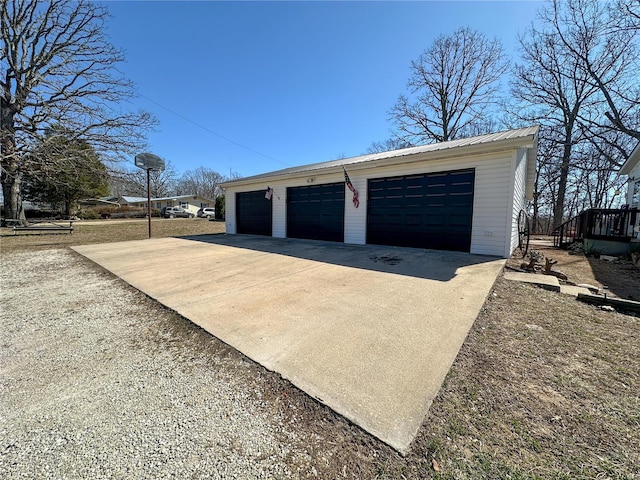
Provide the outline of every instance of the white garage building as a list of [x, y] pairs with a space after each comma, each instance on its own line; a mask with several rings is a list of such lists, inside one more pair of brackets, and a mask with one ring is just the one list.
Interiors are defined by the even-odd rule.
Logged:
[[[316, 239], [354, 244], [375, 244], [449, 250], [508, 257], [517, 245], [517, 217], [527, 200], [532, 200], [537, 149], [538, 127], [530, 127], [464, 139], [289, 168], [232, 181], [222, 185], [226, 190], [226, 231], [230, 234], [249, 234], [288, 238]], [[359, 203], [353, 201], [353, 194], [345, 183], [345, 169], [358, 195]]]

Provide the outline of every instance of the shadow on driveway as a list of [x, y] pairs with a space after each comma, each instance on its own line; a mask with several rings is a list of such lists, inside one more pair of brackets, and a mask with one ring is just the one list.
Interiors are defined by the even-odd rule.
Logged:
[[323, 241], [290, 239], [245, 235], [212, 234], [214, 235], [195, 235], [178, 237], [187, 240], [215, 244], [292, 257], [348, 267], [445, 282], [455, 278], [458, 268], [496, 261], [498, 257], [474, 255], [468, 253], [375, 245], [357, 245]]

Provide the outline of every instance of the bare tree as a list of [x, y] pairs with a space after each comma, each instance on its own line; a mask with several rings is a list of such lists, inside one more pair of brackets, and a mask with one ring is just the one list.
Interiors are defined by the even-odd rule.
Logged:
[[640, 85], [637, 80], [640, 67], [637, 40], [640, 27], [640, 3], [636, 0], [619, 0], [614, 4], [593, 0], [553, 0], [549, 8], [541, 10], [541, 19], [552, 28], [563, 49], [571, 55], [576, 66], [580, 71], [580, 75], [588, 78], [592, 85], [598, 88], [605, 100], [609, 110], [600, 118], [584, 118], [588, 122], [603, 126], [603, 121], [606, 116], [612, 127], [640, 141], [640, 126], [638, 122], [638, 111], [640, 95]]
[[368, 148], [366, 152], [367, 154], [384, 152], [402, 149], [407, 148], [414, 146], [402, 139], [395, 137], [393, 137], [386, 140], [373, 142]]
[[[520, 40], [523, 61], [515, 66], [511, 93], [516, 102], [510, 108], [513, 115], [521, 119], [538, 122], [548, 127], [549, 139], [557, 143], [547, 151], [557, 155], [556, 159], [547, 159], [544, 166], [547, 172], [554, 169], [556, 181], [547, 185], [553, 192], [555, 203], [553, 207], [554, 227], [559, 226], [567, 213], [578, 213], [577, 209], [612, 204], [612, 194], [616, 189], [615, 171], [622, 163], [632, 148], [617, 132], [636, 138], [640, 117], [639, 104], [640, 88], [637, 82], [638, 56], [635, 41], [637, 28], [633, 28], [628, 16], [622, 16], [608, 4], [592, 0], [553, 1], [539, 11], [536, 27], [532, 26]], [[627, 4], [633, 9], [630, 0], [619, 0], [618, 5]]]
[[500, 78], [506, 72], [508, 65], [504, 58], [502, 44], [496, 39], [489, 39], [482, 33], [461, 27], [450, 36], [441, 36], [411, 64], [411, 74], [408, 84], [410, 96], [400, 95], [395, 105], [389, 112], [389, 116], [395, 127], [397, 137], [413, 145], [452, 140], [471, 130], [477, 133], [485, 133], [482, 127], [490, 116], [492, 107], [496, 104]]
[[521, 63], [514, 65], [511, 90], [514, 104], [510, 106], [512, 115], [529, 122], [537, 122], [551, 127], [548, 131], [559, 148], [558, 155], [558, 182], [554, 208], [554, 228], [563, 223], [566, 189], [571, 167], [572, 153], [575, 144], [580, 141], [579, 115], [586, 109], [592, 108], [597, 101], [595, 95], [597, 90], [578, 66], [576, 60], [563, 48], [556, 33], [536, 29], [532, 26], [520, 40], [522, 55]]
[[[151, 170], [149, 179], [150, 193], [152, 198], [161, 198], [178, 194], [177, 189], [178, 178], [179, 178], [176, 168], [171, 161], [165, 159], [165, 168], [163, 171]], [[120, 174], [120, 178], [125, 178], [126, 189], [127, 195], [147, 197], [147, 177], [146, 170], [136, 168], [135, 170], [122, 172]]]
[[[2, 39], [0, 63], [1, 113], [0, 117], [1, 179], [7, 217], [24, 219], [21, 197], [21, 180], [23, 172], [43, 169], [42, 157], [28, 155], [44, 139], [47, 128], [53, 125], [61, 125], [77, 139], [85, 141], [101, 155], [115, 157], [140, 151], [144, 142], [144, 132], [156, 122], [147, 112], [122, 112], [122, 102], [133, 97], [133, 84], [120, 76], [116, 67], [123, 59], [122, 53], [110, 44], [104, 32], [104, 23], [108, 13], [104, 8], [89, 0], [68, 1], [64, 0], [3, 0], [0, 4], [0, 32]], [[66, 158], [57, 158], [57, 162], [65, 162]]]
[[628, 28], [636, 31], [640, 30], [640, 0], [617, 0], [615, 3], [615, 7], [620, 14], [621, 15], [626, 17]]
[[539, 137], [538, 150], [532, 205], [532, 217], [533, 231], [537, 233], [542, 233], [549, 234], [551, 227], [549, 220], [553, 214], [553, 208], [557, 199], [558, 169], [556, 163], [558, 156], [558, 145], [553, 137], [553, 128], [542, 124]]
[[178, 194], [188, 194], [199, 195], [210, 199], [214, 199], [221, 194], [221, 189], [220, 185], [224, 180], [223, 175], [211, 169], [201, 166], [194, 170], [187, 171], [178, 179], [176, 188]]

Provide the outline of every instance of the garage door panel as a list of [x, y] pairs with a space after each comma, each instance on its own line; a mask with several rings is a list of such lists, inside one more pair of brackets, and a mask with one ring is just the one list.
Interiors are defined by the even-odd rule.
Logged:
[[416, 226], [420, 226], [422, 223], [422, 215], [408, 215], [410, 214], [406, 215], [404, 221], [405, 221], [405, 225], [409, 227]]
[[425, 215], [424, 218], [423, 224], [428, 226], [432, 226], [431, 231], [434, 231], [443, 225], [445, 221], [445, 216], [443, 215]]
[[455, 227], [462, 227], [467, 228], [468, 224], [468, 217], [465, 216], [453, 215], [449, 218], [449, 222], [450, 226]]
[[236, 193], [236, 218], [237, 232], [240, 234], [247, 234], [272, 236], [272, 202], [265, 198], [265, 190], [260, 191], [242, 192]]
[[313, 239], [335, 241], [344, 241], [344, 182], [339, 183], [298, 187], [291, 187], [287, 189], [287, 237], [294, 238]]
[[474, 170], [465, 170], [373, 179], [369, 180], [368, 189], [367, 243], [466, 251], [470, 249], [473, 208]]

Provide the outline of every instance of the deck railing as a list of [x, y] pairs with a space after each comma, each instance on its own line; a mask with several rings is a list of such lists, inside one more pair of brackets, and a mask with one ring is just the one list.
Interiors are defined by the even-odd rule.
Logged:
[[564, 248], [575, 242], [590, 239], [608, 240], [628, 242], [633, 238], [637, 238], [636, 228], [640, 225], [640, 212], [638, 208], [632, 209], [589, 209], [582, 212], [561, 225], [554, 230], [554, 246]]

